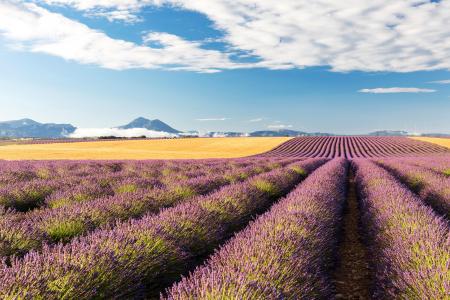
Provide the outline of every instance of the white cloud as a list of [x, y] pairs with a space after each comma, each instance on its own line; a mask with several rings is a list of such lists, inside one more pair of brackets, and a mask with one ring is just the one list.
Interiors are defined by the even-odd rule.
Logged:
[[382, 0], [338, 1], [326, 0], [318, 2], [284, 0], [272, 1], [238, 0], [232, 2], [224, 0], [73, 0], [36, 0], [32, 2], [50, 5], [66, 5], [81, 11], [88, 16], [104, 17], [111, 21], [119, 20], [127, 22], [139, 21], [138, 13], [146, 6], [167, 6], [174, 9], [184, 9], [199, 12], [209, 18], [216, 28], [223, 31], [224, 36], [221, 40], [229, 45], [230, 50], [260, 58], [256, 63], [235, 63], [230, 57], [232, 53], [202, 49], [202, 43], [190, 41], [165, 33], [151, 37], [163, 41], [171, 35], [172, 43], [162, 48], [154, 48], [112, 38], [83, 24], [47, 10], [32, 3], [19, 4], [19, 1], [3, 0], [0, 4], [0, 35], [4, 35], [15, 49], [46, 53], [82, 63], [93, 64], [112, 69], [154, 68], [212, 73], [226, 69], [249, 68], [288, 69], [315, 66], [330, 66], [333, 71], [345, 72], [355, 70], [409, 72], [423, 70], [450, 69], [450, 0], [431, 2], [421, 0], [399, 1]]
[[229, 118], [219, 117], [221, 118], [204, 118], [194, 119], [197, 121], [222, 121], [229, 120]]
[[251, 119], [247, 122], [253, 122], [251, 123], [256, 122], [260, 122], [264, 120], [263, 118], [254, 118], [256, 119]]
[[117, 21], [121, 21], [127, 23], [134, 23], [142, 21], [142, 18], [139, 17], [131, 12], [127, 10], [114, 10], [110, 11], [90, 11], [85, 14], [85, 16], [90, 17], [96, 17], [105, 18], [109, 21], [112, 22]]
[[[208, 17], [213, 22], [214, 27], [224, 32], [223, 41], [228, 43], [233, 49], [241, 50], [260, 58], [261, 62], [230, 67], [259, 67], [275, 69], [301, 68], [311, 66], [330, 66], [332, 70], [343, 72], [355, 70], [409, 72], [423, 70], [450, 69], [450, 0], [444, 0], [437, 2], [418, 0], [399, 1], [383, 0], [358, 0], [342, 1], [326, 0], [313, 2], [306, 0], [279, 0], [275, 1], [239, 0], [234, 1], [220, 0], [104, 0], [100, 1], [88, 0], [39, 0], [43, 3], [69, 5], [81, 11], [110, 10], [128, 11], [130, 14], [137, 13], [145, 6], [160, 6], [164, 5], [199, 12]], [[231, 66], [216, 62], [215, 69], [226, 69]]]
[[26, 51], [44, 53], [85, 64], [95, 64], [106, 68], [120, 70], [134, 68], [181, 70], [210, 73], [217, 72], [219, 68], [238, 68], [236, 64], [231, 62], [227, 54], [219, 51], [202, 49], [199, 43], [188, 41], [174, 35], [163, 33], [154, 33], [144, 36], [144, 40], [152, 39], [161, 43], [163, 47], [154, 48], [125, 41], [111, 38], [104, 33], [90, 28], [83, 24], [47, 10], [31, 3], [20, 4], [10, 1], [2, 1], [0, 5], [0, 33], [11, 43], [14, 48]]
[[432, 89], [428, 89], [409, 87], [393, 87], [389, 88], [384, 88], [362, 89], [357, 92], [368, 93], [380, 94], [389, 93], [429, 93], [437, 91]]
[[446, 80], [432, 81], [428, 83], [444, 84], [450, 84], [450, 78], [449, 80]]
[[79, 10], [107, 9], [117, 9], [135, 11], [147, 5], [152, 4], [156, 4], [163, 1], [154, 0], [156, 1], [141, 0], [82, 0], [38, 0], [36, 1], [52, 5], [63, 5], [72, 6]]
[[174, 137], [178, 136], [177, 135], [165, 132], [154, 131], [143, 128], [120, 129], [118, 128], [77, 128], [73, 133], [68, 136], [74, 138], [97, 137], [107, 136], [124, 137], [136, 137], [145, 136], [151, 138]]
[[278, 124], [270, 124], [272, 125], [268, 125], [267, 128], [272, 129], [285, 129], [294, 127], [292, 125]]

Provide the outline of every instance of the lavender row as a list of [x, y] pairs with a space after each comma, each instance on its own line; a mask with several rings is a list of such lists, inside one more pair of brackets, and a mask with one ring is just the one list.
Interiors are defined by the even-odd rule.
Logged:
[[130, 175], [138, 173], [149, 172], [160, 169], [164, 167], [172, 167], [163, 161], [138, 161], [134, 162], [124, 161], [83, 161], [0, 161], [0, 186], [10, 183], [19, 182], [24, 182], [42, 179], [53, 180], [70, 177], [77, 177], [81, 178], [89, 176], [93, 174], [109, 174], [122, 173], [126, 175]]
[[[120, 163], [85, 163], [80, 162], [74, 163], [36, 162], [38, 163], [23, 162], [22, 164], [17, 162], [11, 163], [2, 163], [3, 170], [2, 175], [7, 174], [6, 178], [0, 188], [0, 204], [7, 208], [13, 208], [21, 211], [25, 211], [50, 204], [50, 206], [57, 205], [61, 205], [61, 201], [55, 201], [55, 196], [65, 197], [66, 203], [72, 200], [85, 201], [97, 196], [104, 196], [113, 194], [114, 189], [120, 190], [122, 181], [132, 178], [152, 179], [155, 182], [148, 182], [148, 185], [152, 184], [154, 185], [159, 184], [157, 180], [161, 175], [161, 170], [164, 170], [164, 164], [157, 162], [153, 162], [143, 166], [141, 164], [141, 169], [130, 168], [131, 164], [126, 166]], [[83, 190], [78, 191], [78, 194], [74, 194], [74, 188], [84, 186]], [[34, 167], [35, 171], [24, 169], [31, 166]], [[46, 198], [49, 198], [50, 203], [46, 203]], [[132, 167], [140, 167], [136, 165]]]
[[305, 175], [325, 162], [322, 160], [308, 160], [260, 175], [243, 183], [233, 184], [214, 193], [165, 210], [155, 216], [150, 216], [128, 222], [109, 230], [97, 231], [85, 237], [77, 239], [66, 245], [58, 245], [54, 247], [45, 247], [41, 253], [31, 252], [21, 260], [13, 260], [11, 266], [3, 265], [0, 270], [0, 297], [28, 299], [40, 298], [47, 299], [139, 298], [147, 297], [155, 294], [175, 280], [183, 273], [197, 264], [216, 247], [235, 231], [243, 227], [254, 214], [262, 211], [278, 198], [294, 187]]
[[[67, 206], [81, 202], [86, 202], [98, 198], [113, 195], [141, 187], [154, 187], [161, 186], [162, 182], [157, 179], [150, 179], [135, 177], [125, 176], [117, 174], [112, 175], [104, 174], [98, 174], [89, 176], [84, 178], [70, 177], [55, 179], [42, 179], [25, 182], [20, 181], [3, 186], [0, 190], [0, 206], [14, 209], [18, 211], [25, 212], [38, 208], [44, 208], [46, 207], [55, 208], [63, 206]], [[134, 181], [134, 185], [130, 185], [130, 181]]]
[[271, 157], [277, 156], [292, 157], [326, 157], [331, 158], [338, 157], [353, 158], [384, 157], [394, 157], [414, 156], [433, 155], [437, 154], [442, 155], [446, 155], [450, 154], [450, 150], [442, 146], [430, 143], [424, 142], [402, 137], [383, 137], [347, 136], [325, 136], [318, 136], [314, 137], [298, 137], [290, 140], [265, 153], [257, 155]]
[[[133, 174], [148, 175], [152, 176], [156, 175], [162, 170], [176, 173], [182, 168], [200, 168], [205, 165], [212, 167], [220, 165], [226, 160], [209, 160], [152, 160], [130, 161], [88, 161], [84, 160], [64, 161], [0, 161], [0, 185], [7, 183], [19, 181], [29, 181], [35, 179], [52, 179], [66, 177], [83, 177], [88, 176], [94, 173], [103, 173], [107, 174], [123, 172], [130, 175]], [[237, 159], [232, 162], [238, 165], [247, 164], [251, 161], [247, 159]]]
[[431, 170], [423, 167], [404, 163], [403, 161], [398, 161], [394, 159], [389, 159], [387, 160], [379, 160], [376, 162], [391, 172], [401, 180], [405, 184], [422, 198], [425, 203], [429, 205], [439, 213], [450, 219], [450, 178], [437, 174]]
[[445, 176], [450, 177], [450, 156], [448, 155], [446, 156], [437, 156], [414, 158], [401, 158], [400, 160], [405, 163], [422, 167], [432, 170], [440, 175], [444, 175]]
[[199, 195], [203, 195], [230, 183], [243, 181], [247, 178], [287, 164], [293, 160], [286, 160], [277, 162], [270, 160], [265, 162], [255, 163], [254, 166], [238, 168], [218, 175], [209, 175], [175, 182], [160, 188], [143, 189], [119, 194], [111, 197], [101, 198], [88, 202], [83, 202], [76, 205], [54, 209], [43, 209], [24, 214], [11, 214], [7, 217], [0, 217], [0, 257], [6, 257], [12, 255], [20, 256], [33, 249], [39, 249], [45, 243], [68, 242], [73, 238], [87, 233], [103, 226], [112, 225], [117, 221], [122, 221], [132, 218], [136, 218], [149, 213], [155, 213], [165, 207], [169, 207]]
[[[26, 162], [0, 163], [0, 170], [3, 170], [3, 184], [0, 179], [0, 206], [23, 211], [41, 207], [58, 207], [127, 191], [135, 190], [142, 186], [147, 187], [160, 186], [170, 182], [212, 174], [216, 174], [235, 167], [248, 166], [253, 162], [249, 160], [234, 161], [230, 160], [211, 160], [209, 161], [182, 161], [178, 162], [170, 161], [104, 162], [88, 162], [84, 161], [68, 162]], [[135, 183], [140, 180], [139, 186]], [[135, 184], [130, 184], [133, 180]]]
[[318, 169], [285, 198], [277, 204], [268, 212], [260, 217], [226, 244], [203, 266], [168, 290], [165, 299], [322, 299], [332, 298], [332, 286], [329, 273], [337, 243], [337, 234], [345, 200], [345, 186], [347, 163], [344, 159], [334, 159]]
[[428, 207], [424, 206], [419, 198], [406, 188], [385, 170], [374, 163], [366, 160], [355, 160], [354, 164], [357, 171], [357, 184], [360, 194], [363, 214], [362, 221], [366, 231], [371, 253], [373, 268], [375, 272], [374, 299], [446, 299], [450, 292], [449, 287], [450, 277], [449, 258], [450, 240], [449, 225], [444, 219], [440, 218]]
[[[152, 177], [148, 177], [147, 174], [138, 173], [131, 176], [125, 176], [121, 174], [116, 174], [112, 176], [108, 174], [104, 174], [91, 180], [92, 176], [85, 178], [75, 186], [69, 186], [53, 193], [45, 199], [46, 207], [55, 208], [66, 206], [88, 201], [106, 196], [114, 196], [119, 194], [143, 191], [155, 188], [160, 189], [172, 189], [181, 182], [202, 177], [213, 176], [226, 173], [230, 182], [240, 175], [241, 170], [250, 170], [261, 168], [259, 171], [263, 171], [267, 167], [277, 167], [277, 160], [272, 159], [268, 161], [256, 160], [248, 160], [237, 162], [230, 160], [224, 160], [219, 164], [215, 161], [205, 162], [201, 164], [195, 163], [179, 166], [169, 168], [165, 167], [161, 169], [152, 169]], [[246, 172], [244, 171], [242, 176], [246, 176]]]

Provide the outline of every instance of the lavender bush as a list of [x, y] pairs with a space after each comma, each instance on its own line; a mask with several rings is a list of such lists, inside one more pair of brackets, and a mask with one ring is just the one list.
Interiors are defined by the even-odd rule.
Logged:
[[400, 183], [384, 169], [367, 160], [355, 160], [354, 165], [356, 169], [357, 183], [360, 194], [363, 214], [362, 218], [364, 227], [366, 231], [375, 272], [374, 299], [447, 299], [449, 294], [450, 270], [449, 266], [450, 260], [449, 252], [450, 246], [449, 224], [444, 219], [440, 218], [429, 208], [423, 205], [420, 199]]
[[324, 160], [308, 160], [263, 174], [242, 183], [233, 184], [207, 196], [197, 198], [182, 204], [164, 210], [158, 215], [150, 215], [141, 219], [119, 224], [114, 229], [97, 231], [85, 237], [78, 238], [66, 245], [60, 244], [54, 247], [44, 247], [41, 253], [31, 251], [22, 259], [14, 259], [9, 267], [4, 262], [0, 269], [0, 297], [11, 299], [16, 298], [33, 299], [37, 298], [48, 299], [77, 299], [142, 297], [156, 292], [177, 278], [183, 272], [189, 269], [235, 231], [245, 225], [255, 213], [261, 212], [275, 200], [295, 186], [305, 175], [324, 163]]
[[336, 159], [321, 167], [312, 174], [283, 200], [237, 235], [217, 252], [205, 265], [199, 268], [189, 276], [168, 290], [166, 299], [324, 299], [333, 297], [329, 271], [337, 241], [337, 233], [345, 199], [345, 186], [347, 163], [344, 159]]
[[450, 178], [446, 178], [443, 174], [440, 175], [427, 168], [398, 161], [394, 159], [388, 159], [384, 160], [378, 160], [377, 162], [395, 175], [404, 183], [415, 192], [429, 205], [439, 213], [446, 216], [448, 219], [450, 216]]
[[[270, 160], [265, 162], [256, 162], [250, 167], [235, 167], [227, 171], [226, 165], [219, 175], [207, 175], [181, 180], [177, 179], [158, 188], [142, 188], [124, 191], [109, 197], [103, 197], [89, 201], [82, 201], [75, 205], [65, 206], [53, 209], [43, 209], [24, 214], [12, 215], [0, 219], [0, 256], [21, 255], [32, 249], [39, 249], [43, 243], [67, 242], [76, 237], [102, 226], [113, 225], [116, 221], [139, 217], [146, 213], [155, 213], [165, 207], [169, 207], [198, 195], [203, 195], [230, 183], [241, 181], [248, 177], [271, 170], [269, 168], [283, 166], [293, 160], [274, 161]], [[122, 186], [137, 187], [142, 180], [133, 180]], [[85, 189], [81, 186], [73, 189], [77, 195], [79, 190]], [[61, 199], [58, 193], [56, 199]]]

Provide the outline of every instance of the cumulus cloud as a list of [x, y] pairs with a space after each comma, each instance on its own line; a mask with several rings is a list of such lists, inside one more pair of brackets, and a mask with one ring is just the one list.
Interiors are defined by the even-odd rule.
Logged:
[[181, 70], [210, 73], [217, 72], [217, 68], [234, 68], [238, 66], [231, 62], [227, 54], [219, 51], [202, 49], [199, 43], [188, 41], [174, 35], [162, 33], [154, 33], [150, 35], [144, 36], [144, 41], [152, 40], [160, 42], [164, 47], [153, 48], [145, 45], [140, 45], [126, 41], [112, 38], [100, 31], [94, 30], [79, 22], [67, 18], [60, 14], [53, 13], [32, 3], [21, 4], [10, 1], [2, 1], [0, 5], [0, 33], [12, 44], [15, 49], [49, 54], [86, 64], [95, 64], [106, 68], [120, 70], [134, 68]]
[[294, 127], [292, 125], [278, 124], [270, 124], [272, 125], [268, 125], [267, 128], [272, 129], [285, 129]]
[[93, 138], [105, 136], [126, 137], [130, 138], [135, 137], [145, 136], [149, 138], [167, 138], [176, 137], [177, 135], [165, 132], [154, 131], [143, 128], [119, 129], [121, 128], [77, 128], [73, 133], [68, 136], [71, 138], [84, 138], [89, 137]]
[[450, 84], [450, 78], [449, 80], [446, 80], [432, 81], [428, 83], [443, 84]]
[[391, 93], [429, 93], [434, 92], [437, 90], [420, 88], [408, 87], [393, 87], [389, 88], [382, 88], [362, 89], [357, 92], [368, 93], [380, 94]]
[[221, 118], [204, 118], [194, 119], [197, 121], [222, 121], [229, 120], [229, 118], [219, 117]]
[[[200, 13], [210, 19], [214, 27], [223, 32], [222, 40], [233, 53], [201, 48], [201, 43], [183, 40], [179, 37], [163, 34], [150, 37], [173, 43], [158, 49], [111, 38], [82, 24], [46, 10], [31, 3], [21, 5], [5, 0], [0, 4], [0, 32], [25, 50], [46, 53], [83, 63], [89, 63], [112, 69], [143, 68], [156, 68], [214, 73], [225, 69], [250, 68], [287, 69], [320, 66], [328, 66], [334, 71], [342, 72], [355, 71], [383, 71], [406, 72], [443, 69], [450, 70], [450, 0], [434, 1], [413, 0], [405, 1], [377, 0], [343, 1], [326, 0], [313, 2], [306, 0], [284, 0], [272, 1], [238, 0], [234, 1], [220, 0], [197, 1], [191, 0], [37, 0], [32, 2], [50, 5], [66, 5], [89, 15], [104, 17], [112, 21], [121, 20], [133, 22], [139, 19], [138, 14], [145, 7], [158, 7], [165, 6], [171, 9], [183, 9]], [[252, 63], [238, 63], [229, 57], [238, 57], [237, 53], [244, 53], [255, 58]]]
[[142, 0], [84, 0], [37, 0], [37, 2], [45, 3], [51, 5], [64, 5], [71, 6], [79, 10], [107, 9], [117, 9], [135, 11], [147, 5], [152, 4], [156, 4], [161, 1], [156, 0], [154, 1]]

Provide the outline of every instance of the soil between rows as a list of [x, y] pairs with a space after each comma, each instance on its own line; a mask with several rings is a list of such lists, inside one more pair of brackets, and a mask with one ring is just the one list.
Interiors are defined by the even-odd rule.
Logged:
[[360, 225], [360, 212], [357, 197], [355, 180], [353, 172], [350, 170], [348, 176], [348, 185], [346, 206], [344, 211], [342, 236], [338, 247], [338, 259], [336, 269], [334, 275], [334, 281], [336, 293], [336, 299], [370, 299], [370, 275], [368, 255], [366, 247], [362, 241], [362, 237]]

